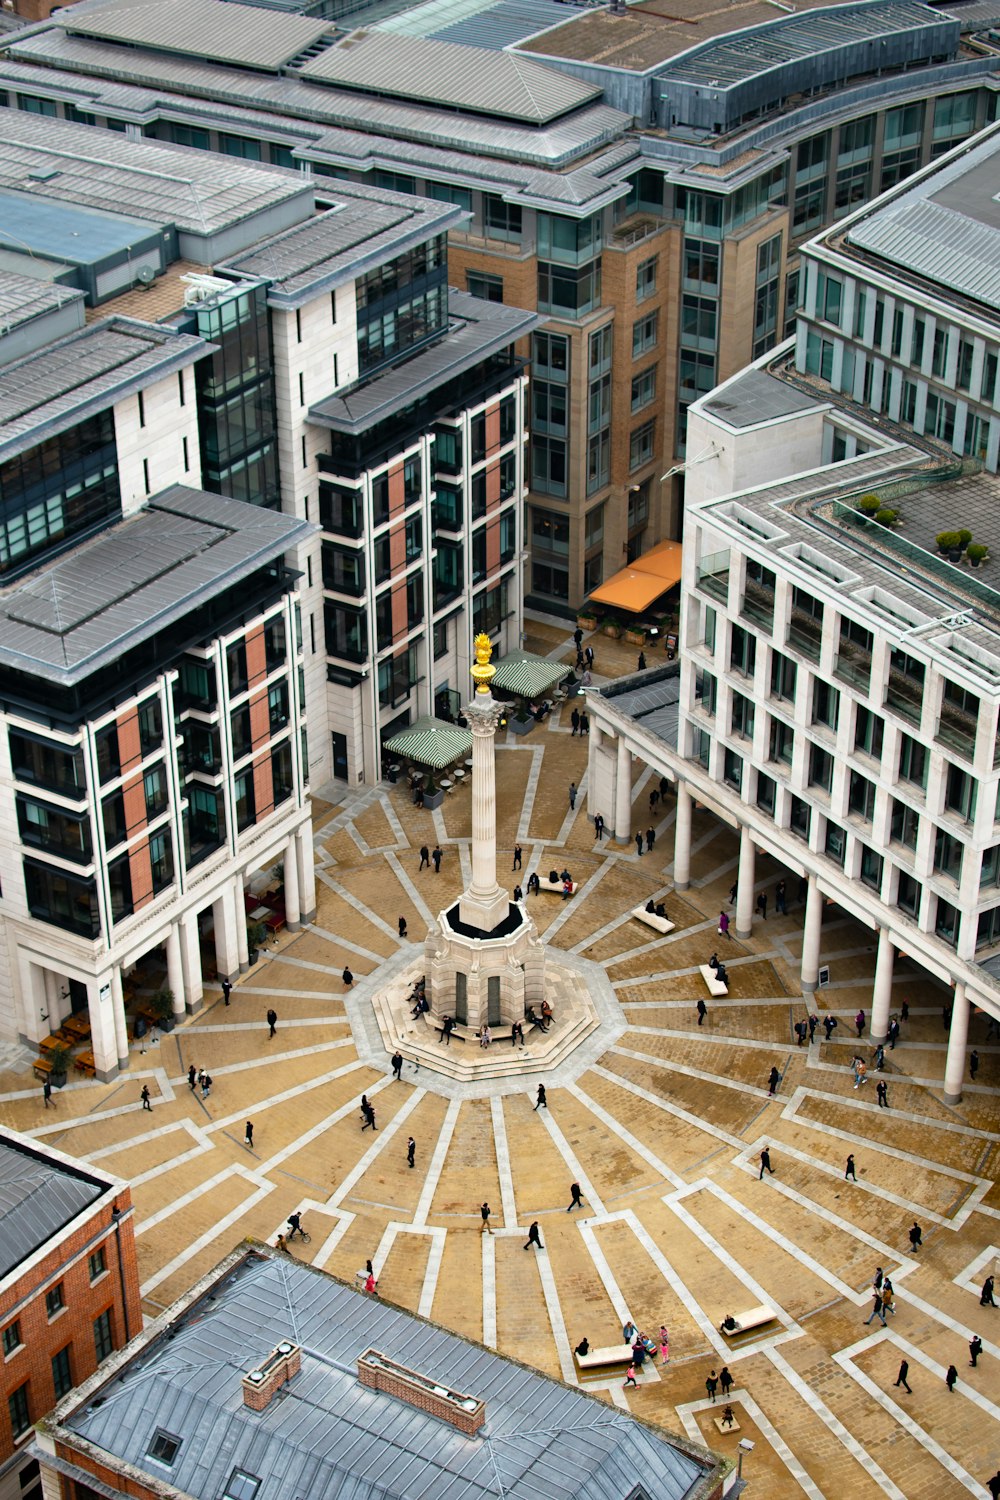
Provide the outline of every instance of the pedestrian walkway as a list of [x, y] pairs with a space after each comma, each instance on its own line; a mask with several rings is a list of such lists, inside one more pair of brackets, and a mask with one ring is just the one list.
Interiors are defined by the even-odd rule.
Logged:
[[[672, 801], [659, 805], [654, 851], [595, 841], [586, 803], [587, 741], [569, 734], [565, 707], [523, 739], [497, 742], [498, 875], [509, 884], [565, 863], [582, 889], [573, 901], [530, 897], [531, 914], [555, 947], [602, 967], [624, 1013], [627, 1029], [597, 1057], [545, 1079], [548, 1109], [536, 1109], [536, 1076], [479, 1098], [408, 1063], [394, 1082], [388, 1057], [359, 1058], [347, 1010], [383, 967], [417, 962], [429, 921], [461, 892], [470, 834], [470, 789], [455, 788], [436, 815], [410, 805], [405, 786], [369, 788], [321, 806], [315, 828], [319, 896], [315, 924], [281, 939], [234, 987], [229, 1009], [212, 1002], [109, 1084], [71, 1081], [48, 1113], [24, 1057], [5, 1057], [0, 1099], [7, 1124], [131, 1179], [136, 1207], [140, 1270], [147, 1316], [170, 1303], [247, 1234], [271, 1240], [297, 1208], [312, 1238], [291, 1251], [350, 1281], [370, 1257], [381, 1295], [572, 1382], [575, 1344], [616, 1345], [629, 1317], [646, 1334], [669, 1328], [670, 1364], [646, 1363], [627, 1393], [617, 1372], [585, 1384], [646, 1418], [735, 1456], [737, 1436], [717, 1431], [704, 1380], [728, 1364], [739, 1436], [756, 1444], [743, 1473], [767, 1497], [932, 1500], [982, 1494], [1000, 1459], [1000, 1315], [979, 1305], [979, 1289], [1000, 1250], [998, 1052], [977, 1017], [970, 1038], [982, 1063], [960, 1106], [943, 1105], [942, 993], [898, 963], [893, 991], [911, 1007], [899, 1045], [885, 1054], [889, 1109], [853, 1086], [854, 1026], [858, 1006], [870, 1012], [875, 937], [834, 912], [822, 935], [832, 983], [811, 1004], [840, 1018], [838, 1031], [798, 1048], [794, 1024], [809, 1015], [797, 988], [802, 906], [757, 924], [753, 939], [725, 943], [730, 995], [696, 1012], [706, 991], [698, 968], [720, 942], [716, 922], [736, 875], [737, 843], [706, 811], [694, 812], [691, 889], [672, 894]], [[892, 1276], [897, 1312], [866, 1327], [876, 1264]], [[675, 929], [662, 939], [629, 915], [649, 899], [664, 900]], [[730, 1340], [719, 1323], [760, 1304], [774, 1320]], [[648, 825], [648, 777], [635, 766], [635, 827]], [[207, 1100], [187, 1087], [190, 1064], [215, 1080]], [[441, 870], [419, 869], [419, 846], [441, 843]], [[544, 1251], [522, 1253], [529, 1226], [537, 1219]], [[968, 1341], [979, 1333], [985, 1348], [975, 1370], [968, 1368]], [[361, 1095], [374, 1106], [377, 1128], [362, 1131]], [[568, 1215], [571, 1183], [580, 1183], [584, 1208]], [[913, 1395], [893, 1385], [905, 1357]], [[908, 1230], [918, 1220], [924, 1247], [911, 1255]], [[843, 1181], [847, 1153], [855, 1155], [858, 1182]], [[943, 1382], [949, 1363], [960, 1369], [953, 1396]], [[582, 788], [574, 813], [566, 807], [570, 780]], [[492, 1205], [491, 1234], [482, 1233], [482, 1201]], [[523, 845], [523, 870], [510, 871], [515, 842]], [[357, 983], [347, 996], [340, 975], [348, 964]], [[775, 1175], [757, 1176], [767, 1146]], [[264, 1015], [272, 1007], [279, 1018], [271, 1041]], [[141, 1088], [148, 1086], [154, 1113], [141, 1110]], [[781, 1075], [774, 1099], [767, 1092], [772, 1067]]]

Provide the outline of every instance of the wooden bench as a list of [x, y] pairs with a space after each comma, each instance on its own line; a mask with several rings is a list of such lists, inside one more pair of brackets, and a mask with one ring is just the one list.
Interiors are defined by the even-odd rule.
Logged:
[[717, 997], [728, 996], [728, 986], [716, 978], [716, 971], [708, 964], [699, 966], [700, 972], [711, 995]]
[[627, 1344], [598, 1348], [593, 1348], [585, 1355], [574, 1354], [577, 1366], [581, 1371], [598, 1370], [618, 1366], [627, 1366], [633, 1362], [633, 1348]]
[[632, 917], [665, 935], [674, 929], [674, 924], [667, 918], [648, 911], [641, 906], [631, 910]]
[[[564, 892], [564, 883], [560, 880], [553, 882], [547, 877], [539, 877], [538, 887], [539, 891], [545, 891], [562, 895]], [[577, 883], [572, 883], [570, 887], [570, 894], [575, 894], [578, 888]]]
[[734, 1315], [735, 1327], [727, 1328], [720, 1324], [720, 1330], [728, 1339], [737, 1335], [765, 1325], [776, 1320], [776, 1314], [770, 1307], [760, 1305]]
[[84, 1051], [75, 1058], [74, 1065], [77, 1071], [89, 1077], [96, 1077], [96, 1065], [94, 1055], [92, 1051]]
[[34, 1060], [33, 1069], [35, 1076], [44, 1079], [53, 1073], [53, 1065], [50, 1059], [44, 1055], [40, 1055]]

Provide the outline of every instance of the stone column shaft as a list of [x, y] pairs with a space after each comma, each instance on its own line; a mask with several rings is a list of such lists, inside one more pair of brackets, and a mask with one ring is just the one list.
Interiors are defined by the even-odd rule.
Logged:
[[964, 984], [959, 983], [955, 987], [946, 1061], [944, 1099], [947, 1104], [955, 1104], [961, 1101], [965, 1071], [969, 1016], [969, 1005]]
[[679, 781], [677, 785], [674, 840], [674, 884], [676, 889], [682, 891], [688, 889], [690, 884], [690, 865], [692, 818], [692, 799], [689, 789]]
[[623, 734], [618, 737], [614, 829], [616, 840], [623, 844], [629, 844], [631, 840], [632, 793], [632, 757]]
[[751, 936], [752, 932], [755, 895], [755, 867], [756, 851], [750, 831], [747, 827], [742, 827], [741, 833], [738, 871], [736, 915], [736, 936], [743, 938]]
[[879, 935], [870, 1024], [870, 1031], [873, 1042], [882, 1042], [886, 1041], [891, 1003], [894, 960], [894, 949], [887, 930], [881, 927]]
[[823, 901], [815, 875], [809, 875], [808, 880], [803, 932], [803, 943], [801, 965], [801, 986], [804, 994], [812, 994], [817, 987], [820, 954]]

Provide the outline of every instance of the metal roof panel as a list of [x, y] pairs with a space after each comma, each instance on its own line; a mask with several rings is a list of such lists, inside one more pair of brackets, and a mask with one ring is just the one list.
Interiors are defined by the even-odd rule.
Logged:
[[114, 0], [99, 7], [83, 7], [71, 14], [63, 11], [53, 19], [70, 33], [176, 53], [212, 57], [220, 62], [275, 71], [332, 31], [329, 22], [245, 5], [229, 5], [220, 0], [171, 0], [167, 6], [160, 0]]

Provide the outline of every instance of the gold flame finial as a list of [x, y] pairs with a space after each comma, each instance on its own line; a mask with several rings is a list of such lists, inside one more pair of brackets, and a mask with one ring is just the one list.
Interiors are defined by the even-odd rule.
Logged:
[[477, 695], [484, 695], [490, 693], [490, 684], [496, 672], [496, 668], [490, 664], [493, 648], [492, 642], [487, 634], [481, 633], [475, 637], [474, 645], [475, 651], [475, 662], [471, 669], [471, 674], [475, 682]]

